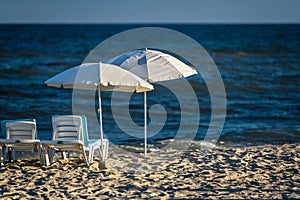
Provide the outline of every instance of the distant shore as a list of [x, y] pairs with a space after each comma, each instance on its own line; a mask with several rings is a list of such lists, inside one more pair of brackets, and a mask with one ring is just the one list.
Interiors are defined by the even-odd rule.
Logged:
[[38, 160], [19, 160], [12, 163], [8, 163], [0, 168], [1, 173], [0, 178], [0, 198], [7, 199], [33, 198], [38, 199], [43, 198], [56, 199], [63, 198], [78, 199], [145, 198], [161, 199], [178, 198], [227, 198], [231, 199], [250, 198], [261, 198], [265, 199], [274, 198], [278, 199], [287, 198], [300, 199], [300, 144], [286, 144], [282, 145], [271, 145], [244, 147], [227, 147], [217, 148], [205, 153], [199, 149], [190, 150], [181, 154], [174, 151], [151, 153], [146, 157], [141, 154], [135, 153], [131, 154], [112, 150], [106, 163], [107, 170], [98, 170], [98, 158], [88, 169], [80, 158], [72, 158], [68, 160], [62, 160], [58, 158], [50, 167], [40, 167]]

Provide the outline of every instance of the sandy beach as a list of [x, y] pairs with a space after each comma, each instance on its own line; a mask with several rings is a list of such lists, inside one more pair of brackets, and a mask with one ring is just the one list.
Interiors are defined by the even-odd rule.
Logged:
[[18, 160], [13, 163], [8, 163], [1, 167], [0, 184], [0, 199], [100, 199], [125, 198], [142, 199], [147, 198], [154, 199], [187, 198], [185, 199], [208, 198], [246, 199], [253, 198], [273, 199], [292, 198], [300, 198], [300, 145], [294, 144], [287, 144], [277, 146], [225, 147], [217, 148], [205, 153], [199, 149], [188, 150], [182, 154], [170, 151], [155, 155], [150, 153], [146, 158], [137, 153], [128, 154], [112, 150], [106, 163], [107, 170], [99, 170], [97, 158], [88, 169], [79, 157], [66, 160], [57, 159], [50, 167], [40, 167], [38, 160]]

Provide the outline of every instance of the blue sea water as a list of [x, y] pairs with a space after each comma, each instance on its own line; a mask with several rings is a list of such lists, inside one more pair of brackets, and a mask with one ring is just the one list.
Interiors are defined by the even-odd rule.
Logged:
[[[168, 28], [184, 33], [202, 45], [213, 59], [218, 67], [224, 82], [227, 98], [227, 107], [226, 120], [219, 140], [229, 144], [238, 145], [292, 143], [300, 143], [300, 25], [202, 25], [170, 25], [166, 24], [150, 25], [109, 24], [71, 25], [64, 24], [56, 25], [8, 25], [2, 24], [0, 28], [0, 119], [37, 118], [40, 139], [51, 139], [51, 114], [72, 114], [72, 90], [59, 89], [46, 87], [43, 82], [56, 74], [73, 66], [81, 64], [89, 52], [101, 42], [119, 32], [138, 27], [154, 26]], [[166, 123], [161, 131], [148, 139], [150, 143], [157, 143], [164, 140], [171, 139], [176, 135], [180, 123], [187, 123], [180, 120], [180, 106], [175, 96], [164, 87], [157, 86], [154, 93], [148, 95], [148, 105], [161, 104], [166, 110], [168, 114]], [[111, 93], [102, 92], [104, 117], [104, 132], [111, 142], [119, 144], [133, 144], [142, 142], [142, 139], [128, 135], [117, 126], [112, 115], [110, 104]], [[205, 84], [196, 78], [191, 77], [189, 80], [197, 94], [201, 115], [195, 140], [202, 140], [205, 136], [210, 122], [211, 112], [210, 97]], [[143, 126], [143, 95], [132, 95], [130, 103], [130, 112], [133, 120], [139, 125]], [[88, 124], [95, 136], [98, 129], [97, 124]], [[187, 127], [186, 132], [190, 131]]]

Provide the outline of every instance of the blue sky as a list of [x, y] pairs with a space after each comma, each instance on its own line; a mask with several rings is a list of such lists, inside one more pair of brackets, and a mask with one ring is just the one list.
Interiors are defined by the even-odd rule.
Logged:
[[89, 0], [51, 0], [47, 1], [43, 0], [0, 0], [0, 23], [300, 23], [300, 0], [184, 0], [150, 0]]

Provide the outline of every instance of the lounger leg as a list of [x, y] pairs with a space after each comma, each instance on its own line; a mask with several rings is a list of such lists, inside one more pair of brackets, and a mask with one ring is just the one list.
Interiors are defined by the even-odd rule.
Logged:
[[93, 163], [94, 151], [94, 147], [90, 147], [89, 150], [89, 162], [90, 164]]
[[36, 149], [37, 149], [40, 161], [40, 166], [42, 166], [44, 162], [43, 159], [43, 157], [41, 153], [41, 148], [39, 143], [37, 144], [36, 145]]
[[2, 153], [3, 151], [3, 163], [6, 163], [7, 157], [7, 148], [5, 146], [1, 147], [3, 148]]
[[0, 164], [2, 167], [4, 159], [3, 158], [3, 149], [1, 145], [0, 148]]
[[89, 162], [87, 158], [86, 153], [83, 146], [81, 146], [82, 152], [84, 159], [84, 160], [86, 163], [89, 168]]
[[12, 162], [13, 152], [11, 151], [13, 151], [11, 147], [9, 147], [8, 150], [8, 158], [9, 162]]
[[50, 162], [51, 163], [52, 163], [56, 152], [56, 150], [51, 148], [52, 147], [48, 147], [48, 151]]
[[49, 146], [48, 145], [44, 145], [43, 147], [44, 155], [44, 162], [46, 166], [49, 166], [50, 165], [49, 158]]
[[66, 160], [67, 159], [66, 152], [65, 151], [61, 151], [61, 153], [62, 159]]
[[15, 159], [15, 152], [16, 151], [12, 150], [12, 163]]

